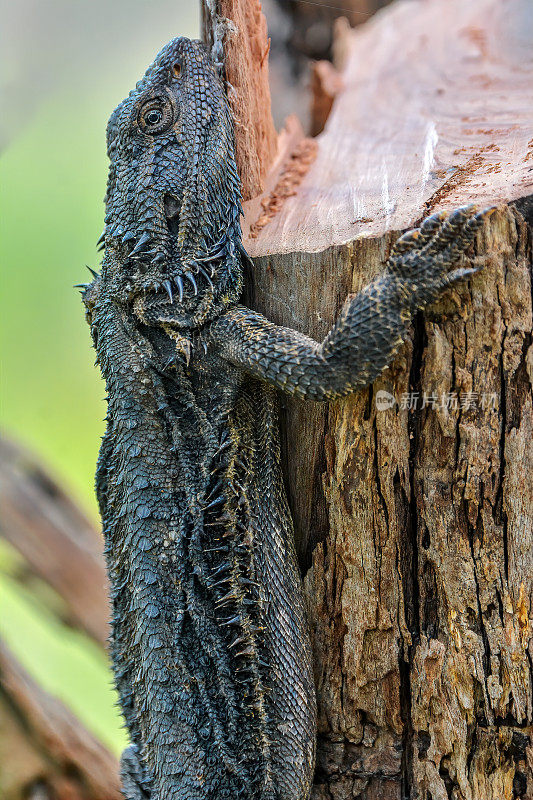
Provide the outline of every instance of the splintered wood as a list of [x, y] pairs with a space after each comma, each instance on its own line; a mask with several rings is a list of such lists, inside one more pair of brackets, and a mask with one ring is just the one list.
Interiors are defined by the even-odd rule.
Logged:
[[299, 142], [295, 149], [291, 152], [283, 166], [281, 174], [272, 191], [260, 201], [263, 212], [250, 228], [249, 235], [250, 239], [256, 238], [261, 230], [278, 214], [288, 198], [296, 195], [299, 186], [312, 163], [316, 157], [317, 147], [316, 143], [313, 139], [305, 138]]
[[203, 0], [204, 40], [212, 40], [213, 32], [210, 28], [213, 11], [221, 23], [221, 29], [224, 33], [224, 64], [228, 98], [235, 124], [236, 152], [237, 167], [242, 181], [242, 193], [245, 200], [251, 199], [263, 191], [265, 178], [276, 154], [277, 137], [270, 109], [270, 91], [268, 79], [268, 60], [270, 41], [267, 36], [266, 22], [259, 0]]

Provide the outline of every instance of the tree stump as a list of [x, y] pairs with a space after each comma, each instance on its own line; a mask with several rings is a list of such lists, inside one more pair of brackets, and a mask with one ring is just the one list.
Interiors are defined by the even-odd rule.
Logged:
[[321, 339], [330, 328], [347, 293], [357, 291], [381, 270], [396, 236], [429, 213], [469, 203], [500, 206], [480, 232], [469, 257], [484, 262], [485, 269], [417, 319], [395, 363], [371, 388], [328, 406], [281, 398], [281, 422], [286, 482], [294, 520], [313, 636], [319, 707], [319, 741], [314, 800], [508, 800], [533, 797], [532, 688], [533, 462], [531, 268], [533, 168], [533, 9], [527, 0], [415, 1], [392, 5], [338, 43], [345, 57], [341, 86], [322, 135], [306, 140], [294, 120], [280, 137], [263, 195], [245, 203], [245, 244], [256, 264], [250, 294], [254, 306], [272, 320]]

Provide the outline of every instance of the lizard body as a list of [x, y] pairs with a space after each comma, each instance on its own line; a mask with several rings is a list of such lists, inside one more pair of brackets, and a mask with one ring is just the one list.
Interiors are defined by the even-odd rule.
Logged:
[[123, 786], [128, 800], [308, 800], [314, 768], [316, 712], [309, 638], [289, 512], [280, 471], [275, 388], [315, 400], [335, 399], [370, 383], [391, 360], [415, 311], [435, 299], [449, 284], [474, 272], [475, 268], [452, 267], [471, 241], [484, 216], [469, 208], [428, 218], [418, 230], [401, 237], [382, 276], [347, 301], [334, 327], [321, 345], [295, 331], [277, 326], [239, 303], [248, 258], [241, 244], [239, 183], [233, 153], [233, 127], [220, 79], [202, 44], [181, 38], [169, 43], [110, 119], [107, 133], [110, 168], [106, 200], [105, 254], [101, 274], [83, 291], [87, 314], [108, 394], [107, 426], [98, 461], [96, 484], [103, 525], [112, 599], [112, 658], [120, 701], [132, 743], [122, 757]]

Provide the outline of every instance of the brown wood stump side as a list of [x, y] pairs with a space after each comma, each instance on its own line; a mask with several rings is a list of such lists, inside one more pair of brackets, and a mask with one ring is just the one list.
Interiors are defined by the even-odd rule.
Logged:
[[255, 197], [263, 191], [265, 177], [276, 154], [277, 136], [271, 113], [270, 89], [268, 79], [268, 56], [271, 42], [267, 37], [266, 21], [259, 0], [201, 0], [203, 39], [212, 46], [214, 37], [222, 38], [224, 51], [224, 70], [229, 104], [234, 118], [235, 130], [237, 167], [242, 180], [242, 193], [245, 200]]
[[342, 83], [322, 135], [307, 141], [293, 122], [282, 138], [263, 196], [245, 205], [245, 245], [255, 261], [253, 304], [271, 319], [321, 339], [332, 324], [348, 291], [357, 291], [381, 270], [397, 233], [416, 224], [427, 213], [468, 203], [500, 206], [481, 231], [469, 256], [485, 264], [484, 271], [447, 294], [424, 315], [417, 318], [394, 365], [369, 389], [328, 407], [281, 398], [281, 420], [286, 481], [293, 513], [313, 636], [319, 704], [319, 744], [314, 800], [510, 800], [533, 797], [532, 692], [533, 461], [531, 264], [533, 172], [533, 7], [525, 0], [434, 0], [395, 3], [352, 33], [344, 33]]

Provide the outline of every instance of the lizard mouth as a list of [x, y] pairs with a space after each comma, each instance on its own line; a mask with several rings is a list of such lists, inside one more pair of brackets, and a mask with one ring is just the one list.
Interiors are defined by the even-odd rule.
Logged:
[[136, 242], [130, 255], [136, 273], [134, 294], [142, 296], [144, 308], [161, 308], [171, 306], [175, 308], [176, 304], [193, 307], [215, 295], [217, 279], [223, 273], [227, 255], [228, 242], [227, 233], [223, 234], [220, 240], [204, 251], [183, 253], [179, 245], [180, 225], [182, 202], [176, 195], [165, 192], [162, 198], [162, 209], [169, 235], [169, 239], [158, 247], [154, 245], [154, 238], [147, 232], [141, 235]]

